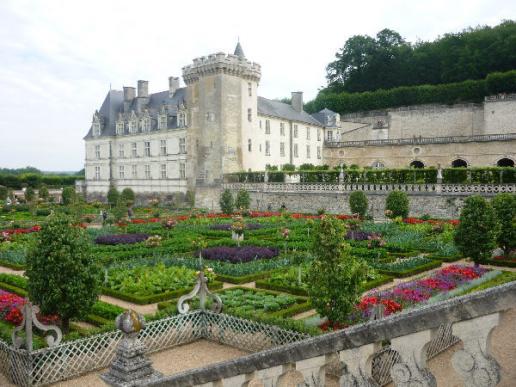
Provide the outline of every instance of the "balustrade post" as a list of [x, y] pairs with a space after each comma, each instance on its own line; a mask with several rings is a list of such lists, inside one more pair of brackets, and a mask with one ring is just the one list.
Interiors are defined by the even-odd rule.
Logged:
[[340, 386], [348, 386], [352, 387], [359, 386], [364, 387], [375, 386], [372, 382], [372, 360], [374, 356], [381, 348], [381, 343], [372, 343], [356, 348], [341, 351], [338, 355], [343, 367], [343, 374], [340, 378], [339, 383]]
[[491, 331], [499, 324], [500, 318], [500, 313], [497, 313], [456, 323], [452, 327], [453, 334], [461, 339], [463, 343], [463, 349], [455, 353], [452, 358], [452, 364], [456, 371], [460, 374], [464, 381], [465, 385], [470, 386], [487, 387], [496, 386], [500, 381], [500, 367], [496, 360], [491, 356]]
[[304, 379], [304, 387], [320, 387], [325, 386], [325, 371], [328, 359], [331, 355], [324, 355], [296, 362], [295, 369], [303, 375]]
[[435, 330], [426, 330], [395, 338], [391, 340], [391, 348], [399, 353], [401, 358], [401, 362], [394, 364], [391, 370], [391, 376], [395, 385], [401, 387], [408, 387], [417, 385], [421, 387], [437, 387], [436, 379], [426, 367], [427, 347], [434, 335]]
[[243, 385], [244, 387], [259, 386], [255, 383], [262, 381], [263, 387], [276, 387], [278, 384], [278, 379], [293, 366], [289, 365], [281, 365], [257, 371], [256, 371], [252, 380]]

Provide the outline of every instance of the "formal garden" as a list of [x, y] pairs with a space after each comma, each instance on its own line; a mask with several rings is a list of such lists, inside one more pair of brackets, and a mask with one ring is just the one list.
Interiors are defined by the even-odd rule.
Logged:
[[[220, 197], [221, 213], [211, 213], [193, 208], [171, 209], [154, 200], [146, 207], [134, 208], [134, 194], [129, 189], [119, 193], [113, 188], [108, 195], [108, 203], [95, 202], [87, 203], [70, 189], [65, 189], [62, 204], [51, 203], [35, 194], [24, 202], [0, 207], [0, 339], [10, 343], [12, 331], [23, 319], [21, 311], [28, 298], [40, 307], [39, 320], [45, 323], [62, 325], [65, 341], [113, 330], [115, 318], [130, 305], [135, 309], [152, 306], [145, 316], [148, 321], [178, 314], [177, 299], [193, 289], [200, 269], [204, 272], [210, 290], [222, 299], [224, 313], [314, 335], [511, 281], [516, 280], [515, 228], [516, 200], [512, 194], [499, 194], [490, 201], [478, 196], [468, 197], [460, 219], [411, 218], [408, 212], [408, 197], [402, 192], [392, 192], [386, 202], [385, 221], [375, 221], [367, 217], [367, 197], [361, 192], [354, 192], [349, 198], [353, 214], [308, 214], [279, 211], [260, 212], [249, 209], [249, 194], [242, 190], [235, 195], [227, 190]], [[35, 348], [47, 345], [37, 330], [34, 341]]]

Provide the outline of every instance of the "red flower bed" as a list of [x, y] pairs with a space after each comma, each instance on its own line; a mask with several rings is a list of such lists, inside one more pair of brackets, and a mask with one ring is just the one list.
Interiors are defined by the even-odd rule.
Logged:
[[[0, 288], [0, 319], [14, 325], [20, 325], [23, 319], [23, 316], [21, 310], [25, 304], [26, 300], [22, 297], [16, 294], [2, 290]], [[47, 325], [51, 324], [55, 324], [59, 322], [59, 316], [55, 315], [42, 315], [38, 314], [38, 320], [43, 323]]]
[[11, 229], [3, 230], [2, 233], [8, 235], [25, 234], [34, 232], [38, 232], [41, 230], [41, 226], [37, 225], [32, 226], [34, 227], [27, 228], [23, 228]]
[[419, 224], [426, 223], [434, 225], [437, 225], [445, 223], [452, 224], [450, 225], [456, 226], [459, 224], [459, 220], [455, 219], [449, 220], [431, 220], [433, 219], [427, 220], [423, 220], [418, 218], [410, 217], [408, 218], [403, 219], [403, 222], [407, 224]]

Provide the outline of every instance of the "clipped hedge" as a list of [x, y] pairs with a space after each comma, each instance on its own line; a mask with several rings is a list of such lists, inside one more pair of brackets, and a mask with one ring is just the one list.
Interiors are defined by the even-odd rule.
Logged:
[[243, 276], [234, 276], [223, 274], [216, 274], [216, 281], [226, 282], [234, 284], [241, 284], [251, 282], [262, 279], [268, 277], [274, 270], [269, 271], [259, 272]]
[[430, 262], [407, 270], [401, 271], [382, 270], [378, 270], [379, 273], [398, 278], [403, 278], [418, 274], [434, 268], [440, 267], [442, 263], [441, 261], [432, 261]]
[[501, 93], [509, 93], [516, 92], [516, 70], [511, 71], [492, 73], [482, 80], [467, 80], [462, 82], [434, 85], [403, 86], [385, 90], [381, 89], [372, 92], [348, 93], [334, 93], [323, 90], [318, 94], [316, 98], [305, 105], [305, 110], [310, 113], [314, 113], [326, 108], [342, 114], [362, 111], [379, 110], [404, 106], [427, 104], [451, 104], [469, 102], [482, 102], [486, 96]]
[[0, 174], [0, 185], [5, 186], [11, 189], [20, 189], [25, 186], [29, 186], [34, 188], [38, 188], [43, 184], [49, 187], [54, 187], [73, 186], [76, 180], [84, 180], [84, 176], [66, 175], [56, 175], [38, 174], [29, 173], [18, 175], [6, 174]]

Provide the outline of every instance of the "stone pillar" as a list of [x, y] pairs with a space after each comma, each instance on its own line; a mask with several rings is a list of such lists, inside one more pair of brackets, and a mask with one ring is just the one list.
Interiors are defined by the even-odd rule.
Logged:
[[485, 387], [496, 386], [500, 381], [500, 367], [496, 361], [491, 355], [491, 331], [499, 324], [500, 318], [500, 313], [497, 313], [456, 323], [452, 327], [453, 334], [461, 339], [463, 343], [463, 349], [455, 353], [452, 358], [452, 362], [453, 366], [463, 379], [466, 386]]
[[256, 371], [254, 376], [245, 386], [257, 386], [257, 382], [261, 381], [263, 383], [263, 387], [276, 387], [279, 379], [281, 375], [285, 373], [289, 368], [286, 366], [281, 365], [270, 368]]
[[343, 366], [343, 373], [339, 381], [339, 386], [364, 387], [374, 386], [371, 380], [372, 376], [372, 361], [374, 354], [381, 349], [381, 343], [373, 343], [343, 351], [338, 354], [340, 360]]
[[295, 369], [303, 375], [305, 382], [304, 386], [309, 387], [320, 387], [325, 385], [325, 368], [328, 361], [326, 355], [313, 358], [303, 360], [296, 362]]
[[434, 331], [430, 330], [426, 330], [415, 333], [395, 338], [391, 340], [391, 348], [399, 353], [401, 357], [401, 362], [394, 365], [391, 369], [391, 376], [395, 385], [401, 387], [419, 386], [422, 387], [437, 387], [435, 378], [426, 367], [427, 345], [431, 340], [434, 335]]
[[111, 386], [122, 387], [130, 387], [139, 385], [143, 382], [150, 382], [156, 380], [163, 375], [153, 369], [151, 362], [145, 355], [146, 350], [144, 345], [138, 338], [139, 331], [146, 325], [143, 316], [133, 311], [126, 311], [117, 317], [115, 325], [124, 335], [117, 348], [116, 354], [110, 368], [107, 373], [101, 375], [101, 379], [107, 384]]

